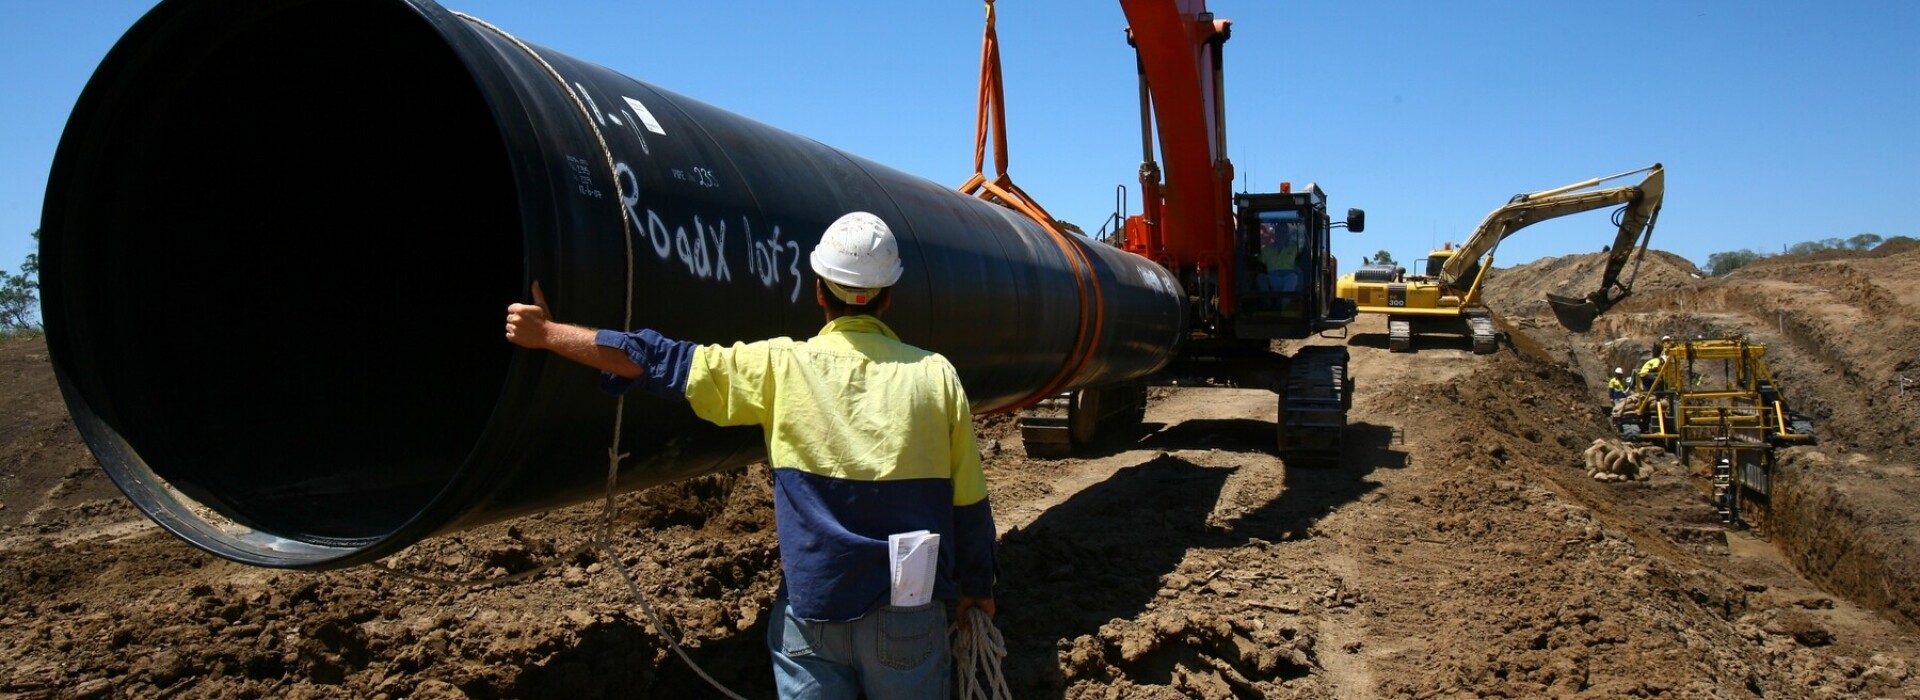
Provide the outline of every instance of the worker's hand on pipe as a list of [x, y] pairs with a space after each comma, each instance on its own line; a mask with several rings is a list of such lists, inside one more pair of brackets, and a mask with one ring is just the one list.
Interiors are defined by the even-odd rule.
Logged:
[[549, 346], [548, 330], [551, 323], [546, 301], [537, 280], [532, 283], [531, 289], [533, 304], [511, 303], [507, 310], [505, 338], [513, 344], [532, 349], [541, 349]]
[[998, 613], [994, 600], [990, 598], [975, 598], [962, 595], [956, 607], [955, 615], [957, 619], [957, 623], [961, 629], [969, 629], [971, 621], [967, 613], [972, 609], [978, 609], [985, 613], [990, 620]]

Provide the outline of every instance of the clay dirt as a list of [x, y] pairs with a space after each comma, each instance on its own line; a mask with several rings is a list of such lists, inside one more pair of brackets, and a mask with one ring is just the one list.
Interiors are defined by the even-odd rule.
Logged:
[[[1273, 456], [1275, 395], [1247, 388], [1155, 388], [1143, 429], [1071, 459], [1029, 459], [1008, 417], [977, 420], [1001, 537], [998, 626], [1007, 641], [1003, 667], [1014, 698], [1920, 698], [1920, 470], [1920, 392], [1899, 382], [1920, 372], [1920, 249], [1891, 245], [1869, 252], [1769, 258], [1723, 277], [1706, 278], [1688, 261], [1655, 250], [1640, 269], [1635, 293], [1580, 333], [1560, 327], [1542, 300], [1546, 292], [1582, 293], [1598, 279], [1598, 254], [1546, 259], [1492, 273], [1490, 300], [1508, 340], [1495, 355], [1473, 355], [1466, 340], [1422, 336], [1415, 354], [1388, 353], [1383, 321], [1365, 316], [1348, 336], [1305, 341], [1348, 344], [1358, 391], [1339, 468], [1293, 468]], [[587, 546], [606, 512], [597, 501], [427, 540], [375, 567], [311, 573], [250, 567], [213, 557], [160, 530], [120, 495], [77, 436], [56, 387], [44, 340], [23, 337], [0, 348], [0, 698], [722, 698], [677, 656], [618, 574], [625, 568], [690, 658], [718, 682], [749, 699], [773, 696], [763, 638], [779, 573], [767, 469], [762, 465], [621, 496], [612, 555]], [[1649, 460], [1641, 479], [1601, 483], [1584, 474], [1581, 451], [1610, 435], [1603, 389], [1607, 370], [1643, 358], [1663, 335], [1744, 335], [1764, 344], [1785, 396], [1816, 419], [1820, 443], [1783, 452], [1765, 529], [1723, 525], [1707, 501], [1705, 475], [1670, 458]], [[472, 587], [426, 583], [422, 576], [473, 581], [539, 569], [526, 579]]]

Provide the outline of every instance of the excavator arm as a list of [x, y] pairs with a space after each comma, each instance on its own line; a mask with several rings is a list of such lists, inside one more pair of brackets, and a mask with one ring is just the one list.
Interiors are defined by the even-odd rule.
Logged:
[[[1664, 168], [1657, 163], [1649, 167], [1602, 178], [1595, 178], [1553, 189], [1518, 195], [1486, 217], [1457, 252], [1443, 264], [1438, 281], [1448, 287], [1470, 286], [1478, 275], [1482, 259], [1507, 237], [1530, 225], [1555, 218], [1621, 204], [1627, 205], [1618, 222], [1618, 230], [1609, 251], [1608, 261], [1599, 289], [1586, 297], [1572, 298], [1550, 295], [1550, 301], [1564, 311], [1596, 315], [1630, 291], [1631, 281], [1623, 285], [1619, 278], [1634, 250], [1644, 250], [1645, 238], [1649, 238], [1664, 196]], [[1637, 185], [1604, 189], [1589, 189], [1601, 183], [1645, 172], [1647, 176]]]
[[[1657, 162], [1640, 185], [1641, 196], [1623, 211], [1615, 239], [1611, 247], [1600, 287], [1584, 299], [1571, 299], [1552, 294], [1548, 295], [1549, 300], [1561, 314], [1574, 314], [1589, 320], [1629, 294], [1638, 267], [1636, 262], [1635, 273], [1623, 284], [1619, 279], [1630, 257], [1637, 261], [1644, 254], [1657, 220], [1664, 196], [1664, 170]], [[1636, 247], [1635, 237], [1640, 239]]]
[[[1142, 213], [1131, 226], [1142, 235], [1128, 235], [1126, 249], [1171, 267], [1205, 269], [1221, 290], [1220, 311], [1230, 315], [1234, 310], [1234, 214], [1232, 204], [1233, 165], [1227, 157], [1222, 46], [1231, 37], [1231, 21], [1213, 17], [1204, 0], [1120, 0], [1128, 23], [1127, 40], [1136, 50], [1142, 118]], [[1155, 158], [1156, 135], [1160, 160]]]

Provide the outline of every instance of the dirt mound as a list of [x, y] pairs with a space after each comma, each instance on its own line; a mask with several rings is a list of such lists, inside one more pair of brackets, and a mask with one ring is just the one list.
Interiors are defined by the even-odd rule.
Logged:
[[1874, 255], [1879, 257], [1908, 254], [1920, 249], [1920, 239], [1904, 238], [1904, 239], [1885, 242], [1871, 250]]
[[[1832, 590], [1846, 591], [1860, 604], [1920, 623], [1920, 588], [1909, 584], [1920, 580], [1920, 551], [1915, 550], [1912, 503], [1920, 502], [1920, 475], [1911, 465], [1874, 465], [1866, 455], [1853, 454], [1838, 461], [1814, 448], [1796, 448], [1783, 458], [1778, 473], [1779, 495], [1775, 500], [1776, 529], [1794, 534], [1781, 540], [1783, 551], [1799, 569]], [[1864, 497], [1860, 494], [1882, 494], [1886, 497]]]
[[[1483, 299], [1489, 308], [1507, 316], [1552, 316], [1545, 297], [1548, 293], [1571, 297], [1584, 297], [1599, 289], [1608, 256], [1602, 252], [1545, 258], [1521, 266], [1494, 269], [1483, 284]], [[1637, 261], [1630, 259], [1619, 280], [1639, 294], [1689, 287], [1705, 276], [1694, 264], [1676, 255], [1658, 249], [1647, 251]]]

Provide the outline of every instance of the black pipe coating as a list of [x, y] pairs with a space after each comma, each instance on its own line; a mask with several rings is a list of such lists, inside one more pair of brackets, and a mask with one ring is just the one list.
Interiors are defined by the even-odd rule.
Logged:
[[[593, 372], [542, 352], [519, 351], [501, 338], [504, 309], [539, 279], [558, 319], [600, 327], [633, 325], [704, 343], [814, 334], [822, 323], [805, 257], [828, 222], [853, 209], [879, 213], [900, 236], [907, 269], [887, 319], [905, 341], [943, 353], [957, 366], [978, 412], [1008, 408], [1048, 386], [1074, 354], [1077, 333], [1099, 331], [1093, 352], [1060, 390], [1138, 379], [1168, 364], [1185, 332], [1184, 296], [1169, 272], [1143, 259], [1075, 236], [1065, 243], [1091, 262], [1093, 286], [1083, 289], [1061, 244], [1012, 211], [503, 34], [425, 0], [167, 0], [131, 28], [97, 69], [72, 114], [53, 163], [42, 224], [42, 307], [54, 366], [75, 423], [106, 470], [138, 507], [189, 543], [243, 564], [324, 569], [373, 561], [424, 538], [594, 498], [603, 491], [616, 401], [597, 392]], [[620, 489], [630, 490], [742, 466], [764, 455], [757, 429], [719, 429], [696, 419], [683, 403], [634, 396], [625, 403]]]

